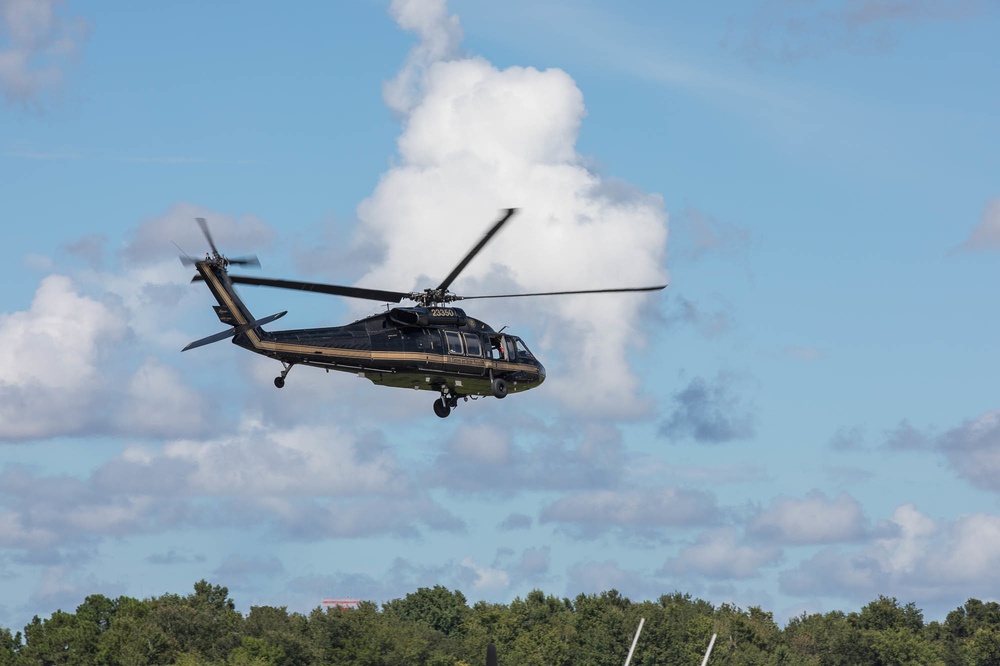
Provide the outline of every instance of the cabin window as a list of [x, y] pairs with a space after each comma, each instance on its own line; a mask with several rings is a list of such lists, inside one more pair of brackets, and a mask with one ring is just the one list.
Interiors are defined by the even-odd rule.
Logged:
[[480, 340], [475, 334], [467, 333], [463, 334], [466, 346], [468, 356], [481, 356], [482, 354]]
[[463, 354], [464, 351], [461, 337], [458, 332], [452, 331], [445, 331], [444, 334], [449, 354]]

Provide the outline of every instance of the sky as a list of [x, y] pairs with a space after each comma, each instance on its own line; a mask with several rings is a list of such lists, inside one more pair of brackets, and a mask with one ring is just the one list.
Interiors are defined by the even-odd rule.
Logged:
[[[996, 601], [1000, 583], [1000, 354], [995, 296], [1000, 273], [1000, 44], [1000, 4], [995, 0], [763, 0], [709, 3], [423, 0], [274, 3], [82, 3], [75, 0], [0, 0], [0, 424], [0, 625], [15, 629], [97, 593], [138, 597], [188, 593], [200, 578], [228, 587], [240, 610], [266, 604], [307, 612], [331, 596], [386, 601], [435, 584], [462, 591], [469, 601], [508, 602], [535, 589], [567, 598], [614, 588], [637, 602], [678, 591], [716, 603], [764, 607], [781, 623], [804, 612], [852, 611], [883, 595], [915, 603], [931, 621], [973, 598]], [[662, 293], [466, 302], [469, 314], [520, 335], [547, 368], [548, 380], [532, 392], [463, 403], [445, 420], [432, 414], [432, 393], [379, 387], [355, 376], [295, 367], [281, 392], [271, 384], [281, 365], [223, 342], [182, 353], [184, 344], [221, 330], [210, 295], [177, 257], [207, 250], [194, 218], [205, 216], [223, 253], [257, 253], [265, 276], [409, 291], [437, 285], [507, 206], [521, 210], [451, 286], [460, 295], [670, 284]], [[344, 324], [384, 308], [378, 303], [246, 287], [240, 293], [256, 317], [289, 310], [270, 330]]]

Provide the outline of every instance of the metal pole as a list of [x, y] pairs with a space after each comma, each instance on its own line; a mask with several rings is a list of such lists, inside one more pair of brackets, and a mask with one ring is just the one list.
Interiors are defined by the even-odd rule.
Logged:
[[700, 666], [706, 666], [707, 664], [717, 636], [714, 632], [711, 638], [710, 643], [706, 652], [703, 660]]
[[640, 618], [640, 622], [634, 637], [624, 666], [629, 666], [632, 657], [644, 623], [644, 618]]

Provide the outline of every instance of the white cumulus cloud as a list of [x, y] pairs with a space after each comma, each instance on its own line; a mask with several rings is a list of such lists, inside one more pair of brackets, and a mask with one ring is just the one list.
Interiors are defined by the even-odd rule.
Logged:
[[749, 544], [741, 541], [736, 529], [730, 525], [705, 531], [691, 543], [681, 549], [676, 557], [667, 558], [661, 573], [674, 574], [697, 574], [710, 578], [741, 579], [757, 576], [761, 567], [776, 563], [783, 552], [775, 546], [763, 544]]
[[[613, 186], [585, 167], [575, 145], [585, 110], [582, 94], [571, 77], [561, 70], [512, 67], [500, 70], [480, 57], [457, 58], [453, 41], [460, 33], [456, 20], [442, 11], [443, 3], [394, 3], [394, 15], [404, 28], [416, 29], [422, 40], [411, 57], [419, 60], [418, 85], [407, 85], [413, 101], [394, 106], [404, 114], [398, 161], [382, 178], [374, 193], [358, 206], [360, 244], [383, 247], [383, 258], [360, 282], [366, 285], [403, 290], [436, 286], [479, 239], [501, 208], [518, 207], [522, 209], [467, 268], [451, 288], [461, 294], [643, 286], [666, 283], [667, 217], [661, 196]], [[648, 407], [626, 356], [645, 342], [639, 319], [649, 296], [603, 295], [583, 297], [524, 299], [478, 305], [473, 314], [505, 323], [529, 322], [538, 340], [527, 340], [551, 370], [542, 391], [580, 414], [625, 416], [638, 414]]]
[[758, 513], [749, 521], [748, 532], [762, 538], [786, 544], [818, 544], [855, 541], [865, 534], [865, 520], [861, 506], [855, 499], [844, 493], [830, 500], [823, 492], [815, 491], [808, 494], [804, 499], [784, 498], [775, 499], [768, 508]]
[[81, 432], [96, 422], [103, 407], [100, 399], [108, 381], [101, 366], [108, 359], [116, 345], [126, 337], [127, 330], [118, 308], [80, 294], [74, 282], [68, 276], [52, 275], [43, 280], [28, 311], [0, 314], [0, 439], [31, 438]]
[[880, 536], [854, 549], [827, 548], [780, 575], [781, 588], [786, 593], [805, 596], [835, 596], [858, 600], [869, 600], [880, 594], [911, 600], [930, 613], [941, 613], [953, 606], [955, 600], [982, 596], [983, 589], [1000, 584], [1000, 516], [984, 513], [964, 515], [952, 520], [937, 521], [919, 511], [915, 506], [908, 504], [897, 508], [879, 530]]
[[57, 13], [58, 0], [0, 0], [0, 88], [8, 102], [37, 103], [39, 93], [61, 85], [64, 67], [78, 52], [86, 35], [86, 23], [79, 19], [65, 19]]

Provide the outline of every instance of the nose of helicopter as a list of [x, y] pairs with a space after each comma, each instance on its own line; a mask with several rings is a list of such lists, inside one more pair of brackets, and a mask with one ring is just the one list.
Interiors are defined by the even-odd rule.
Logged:
[[546, 375], [546, 371], [543, 365], [539, 361], [538, 366], [538, 373], [539, 377], [538, 382], [539, 385], [545, 381]]

